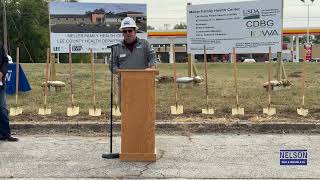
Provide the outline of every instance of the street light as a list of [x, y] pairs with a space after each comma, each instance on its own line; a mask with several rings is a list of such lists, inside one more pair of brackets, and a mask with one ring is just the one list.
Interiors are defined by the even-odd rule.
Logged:
[[5, 0], [2, 0], [3, 10], [3, 44], [6, 55], [8, 52], [8, 44], [7, 40], [8, 42], [7, 30], [7, 26], [6, 11], [6, 4]]
[[310, 4], [311, 6], [314, 2], [314, 0], [309, 0], [307, 4], [305, 0], [299, 0], [302, 2], [307, 5], [307, 42], [308, 46], [310, 43], [309, 36], [310, 36], [309, 29], [309, 10]]

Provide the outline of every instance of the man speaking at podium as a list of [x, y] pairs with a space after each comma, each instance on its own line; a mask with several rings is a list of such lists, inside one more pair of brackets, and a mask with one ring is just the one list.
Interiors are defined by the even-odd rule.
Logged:
[[123, 41], [113, 46], [112, 51], [112, 65], [110, 66], [110, 70], [112, 67], [112, 71], [115, 75], [119, 69], [144, 69], [148, 70], [156, 68], [156, 56], [155, 52], [147, 40], [143, 39], [139, 39], [136, 35], [138, 28], [135, 21], [131, 17], [127, 17], [122, 20], [120, 30], [123, 35]]
[[[127, 17], [121, 21], [120, 31], [123, 33], [123, 41], [111, 47], [112, 56], [110, 68], [113, 74], [121, 73], [119, 80], [119, 104], [123, 107], [122, 111], [116, 114], [121, 114], [121, 148], [120, 159], [124, 161], [156, 161], [155, 142], [155, 89], [156, 59], [155, 52], [151, 46], [146, 40], [138, 38], [136, 35], [138, 28], [135, 21], [131, 17]], [[110, 154], [104, 155], [102, 157], [111, 158], [115, 158], [120, 156], [112, 153], [112, 118], [113, 112], [112, 108], [110, 112], [110, 119], [111, 123], [110, 130]], [[113, 78], [111, 78], [111, 103], [113, 106], [113, 95], [112, 90]], [[121, 69], [131, 69], [147, 70], [145, 71], [126, 71]], [[121, 103], [121, 98], [123, 98], [127, 101]]]

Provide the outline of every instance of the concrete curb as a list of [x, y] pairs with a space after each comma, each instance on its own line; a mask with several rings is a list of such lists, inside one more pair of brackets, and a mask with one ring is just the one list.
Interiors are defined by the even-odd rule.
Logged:
[[[229, 124], [206, 122], [156, 122], [156, 129], [157, 133], [226, 133], [293, 133], [320, 133], [320, 123], [253, 123], [245, 122]], [[108, 123], [96, 122], [40, 122], [36, 123], [24, 122], [18, 122], [16, 123], [11, 123], [12, 131], [21, 134], [53, 134], [57, 133], [78, 134], [97, 134], [101, 133], [105, 134], [109, 131], [110, 127]], [[116, 134], [120, 132], [121, 124], [117, 122], [113, 124], [113, 129]]]

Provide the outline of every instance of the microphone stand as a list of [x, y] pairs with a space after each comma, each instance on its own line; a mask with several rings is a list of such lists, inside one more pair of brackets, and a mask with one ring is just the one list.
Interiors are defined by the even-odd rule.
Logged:
[[112, 46], [108, 46], [108, 48], [111, 48], [111, 59], [110, 63], [111, 69], [111, 83], [110, 100], [110, 149], [109, 153], [106, 153], [102, 154], [102, 158], [109, 159], [114, 159], [119, 158], [119, 153], [113, 153], [112, 149], [113, 147], [112, 143], [113, 141], [113, 113], [112, 109], [113, 103], [113, 70], [113, 46], [116, 46], [114, 45], [110, 45]]

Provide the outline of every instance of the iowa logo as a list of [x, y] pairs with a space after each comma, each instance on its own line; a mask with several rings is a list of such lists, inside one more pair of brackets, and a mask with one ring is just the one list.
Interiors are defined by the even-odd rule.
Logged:
[[280, 34], [275, 30], [261, 30], [259, 31], [251, 31], [251, 37], [254, 38], [265, 37], [276, 36]]

